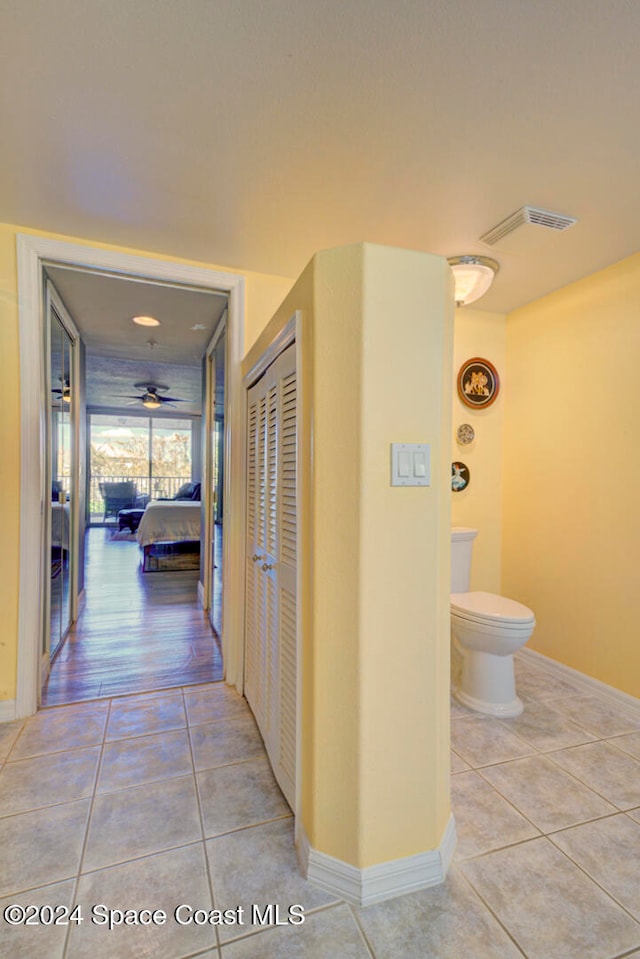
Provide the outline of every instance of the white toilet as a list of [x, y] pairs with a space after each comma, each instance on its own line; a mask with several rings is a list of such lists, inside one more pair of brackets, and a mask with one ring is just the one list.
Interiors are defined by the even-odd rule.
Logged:
[[523, 711], [523, 704], [516, 694], [513, 654], [529, 640], [535, 626], [535, 616], [529, 608], [517, 602], [492, 593], [469, 591], [472, 550], [477, 529], [452, 528], [451, 559], [451, 628], [453, 640], [462, 658], [462, 674], [459, 687], [454, 691], [455, 698], [469, 708], [490, 715], [500, 717], [515, 717]]

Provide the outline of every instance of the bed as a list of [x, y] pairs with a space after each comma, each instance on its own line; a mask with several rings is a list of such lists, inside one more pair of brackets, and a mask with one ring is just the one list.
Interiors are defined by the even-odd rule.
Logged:
[[[179, 568], [194, 568], [199, 562], [199, 545], [201, 534], [201, 501], [181, 500], [170, 501], [152, 501], [148, 504], [140, 521], [136, 535], [139, 544], [143, 551], [143, 568], [145, 572]], [[191, 557], [191, 566], [188, 559], [171, 563], [169, 557]]]
[[53, 500], [51, 504], [52, 509], [51, 516], [51, 545], [55, 547], [61, 547], [65, 550], [69, 550], [70, 532], [70, 512], [68, 503], [62, 504]]

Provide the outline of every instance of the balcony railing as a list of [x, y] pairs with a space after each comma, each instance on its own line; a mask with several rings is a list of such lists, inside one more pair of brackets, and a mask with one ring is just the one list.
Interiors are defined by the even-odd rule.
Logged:
[[[89, 482], [88, 509], [88, 520], [93, 525], [103, 524], [104, 518], [104, 500], [100, 491], [100, 483], [107, 482], [134, 482], [138, 495], [146, 495], [151, 499], [172, 498], [183, 484], [190, 481], [191, 476], [160, 476], [136, 475], [91, 474]], [[113, 523], [115, 519], [111, 516], [108, 522]]]

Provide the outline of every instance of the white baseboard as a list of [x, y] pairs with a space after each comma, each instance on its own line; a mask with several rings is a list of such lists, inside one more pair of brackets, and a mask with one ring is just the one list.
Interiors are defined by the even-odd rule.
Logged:
[[350, 864], [314, 849], [310, 845], [303, 830], [299, 831], [297, 850], [303, 873], [310, 882], [348, 902], [363, 907], [438, 884], [444, 881], [452, 858], [456, 843], [455, 819], [451, 816], [438, 848], [411, 856], [360, 869]]
[[582, 688], [586, 692], [598, 695], [599, 697], [615, 701], [616, 705], [625, 707], [636, 712], [640, 711], [640, 699], [635, 697], [566, 665], [556, 661], [545, 655], [534, 650], [525, 647], [517, 654], [524, 659], [558, 677], [569, 679], [575, 685]]
[[16, 717], [16, 703], [15, 699], [13, 700], [0, 701], [0, 722], [8, 722], [14, 720]]

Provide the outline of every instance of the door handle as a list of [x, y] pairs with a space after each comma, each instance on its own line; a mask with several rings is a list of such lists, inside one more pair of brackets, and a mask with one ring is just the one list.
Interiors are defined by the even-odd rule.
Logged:
[[252, 558], [252, 560], [254, 563], [258, 561], [260, 561], [266, 559], [266, 557], [260, 555], [254, 554]]
[[275, 564], [270, 564], [264, 563], [262, 566], [262, 571], [266, 571], [270, 570], [274, 568]]

